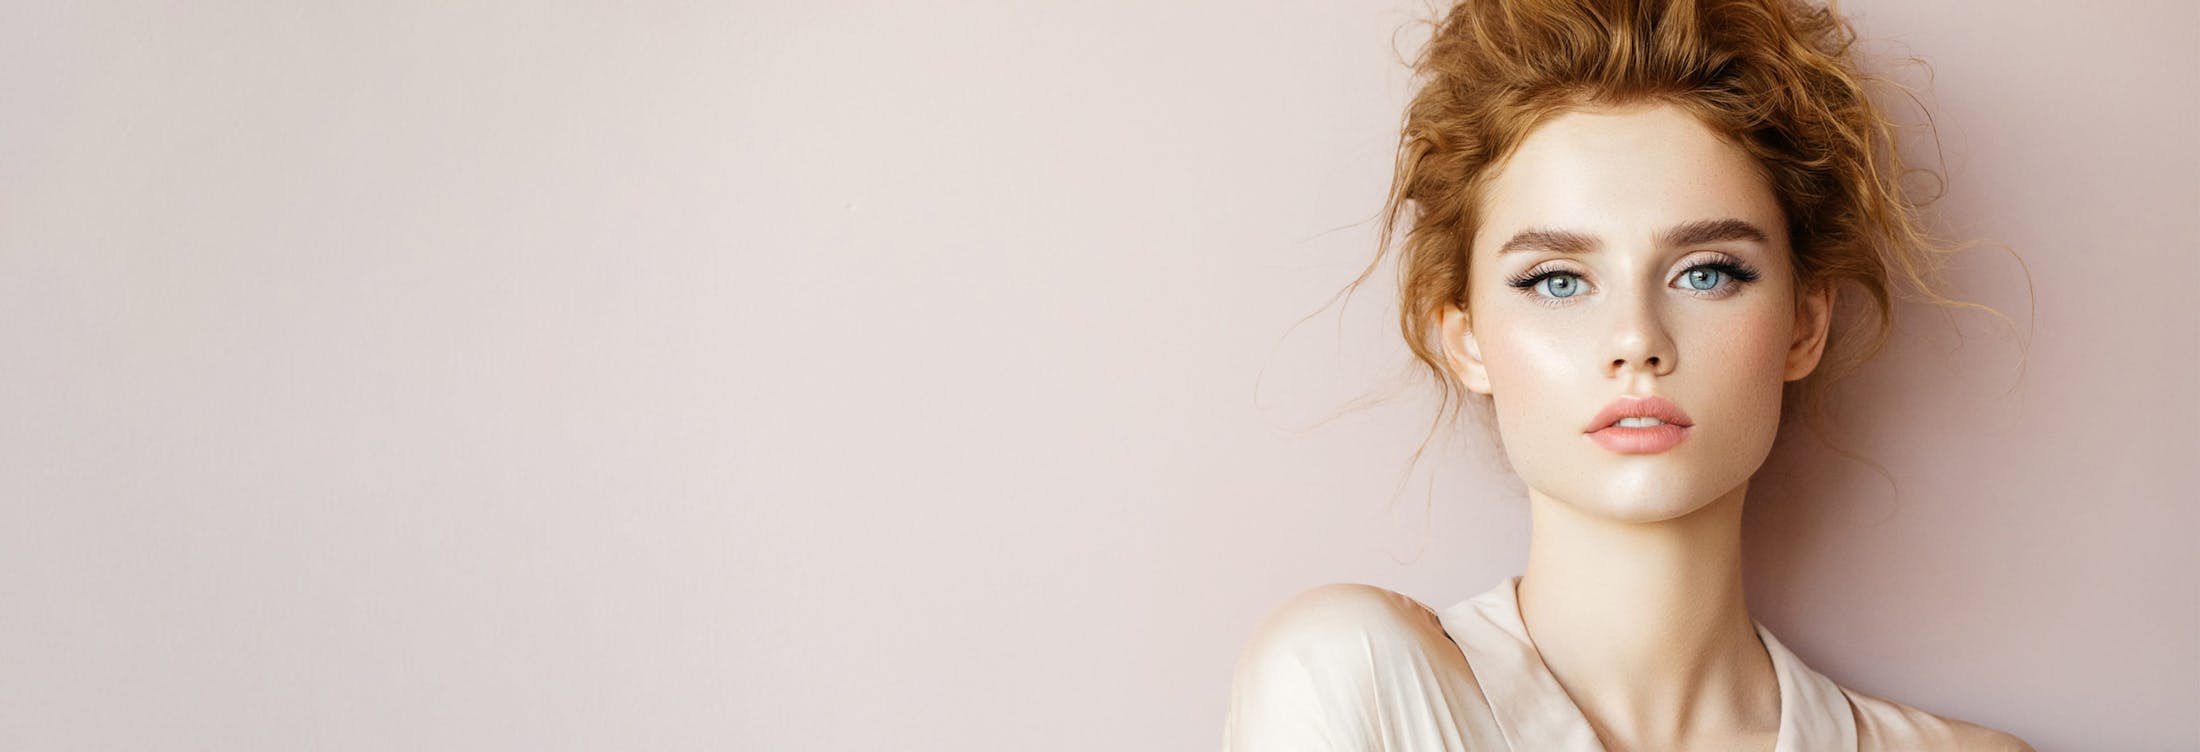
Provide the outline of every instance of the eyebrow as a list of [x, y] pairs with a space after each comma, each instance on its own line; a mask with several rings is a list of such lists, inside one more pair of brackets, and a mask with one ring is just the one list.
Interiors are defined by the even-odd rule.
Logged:
[[[1669, 246], [1680, 246], [1740, 240], [1769, 243], [1769, 235], [1756, 226], [1737, 217], [1691, 221], [1669, 228], [1660, 237], [1662, 243]], [[1544, 251], [1565, 254], [1582, 254], [1598, 250], [1602, 244], [1596, 236], [1580, 232], [1549, 229], [1530, 229], [1521, 231], [1505, 242], [1498, 250], [1499, 254], [1518, 252]]]

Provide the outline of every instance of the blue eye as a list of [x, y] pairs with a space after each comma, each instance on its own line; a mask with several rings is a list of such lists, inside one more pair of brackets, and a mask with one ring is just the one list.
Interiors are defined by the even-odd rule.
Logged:
[[1559, 301], [1576, 296], [1581, 292], [1585, 283], [1578, 274], [1558, 269], [1531, 270], [1507, 279], [1507, 284], [1536, 302], [1546, 305], [1558, 305]]
[[1556, 272], [1541, 277], [1535, 284], [1544, 294], [1554, 298], [1563, 298], [1570, 297], [1578, 293], [1581, 283], [1577, 276], [1569, 273]]
[[[1700, 297], [1710, 299], [1723, 298], [1738, 292], [1742, 286], [1757, 281], [1761, 276], [1754, 268], [1736, 259], [1726, 258], [1691, 266], [1680, 278], [1678, 288]], [[1586, 283], [1577, 273], [1547, 266], [1533, 269], [1507, 279], [1506, 283], [1538, 303], [1552, 305], [1580, 294]]]
[[1756, 282], [1761, 275], [1751, 267], [1736, 260], [1719, 260], [1693, 266], [1684, 273], [1680, 280], [1682, 289], [1697, 293], [1719, 293], [1720, 297], [1733, 292], [1741, 285]]
[[1716, 289], [1725, 273], [1709, 266], [1699, 266], [1688, 271], [1684, 274], [1683, 281], [1685, 285], [1694, 290], [1705, 291]]

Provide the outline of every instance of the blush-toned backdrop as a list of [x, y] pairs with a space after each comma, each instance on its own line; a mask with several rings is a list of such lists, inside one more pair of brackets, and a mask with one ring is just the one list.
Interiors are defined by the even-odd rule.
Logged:
[[[1258, 618], [1293, 592], [1331, 580], [1379, 583], [1441, 608], [1521, 571], [1527, 530], [1520, 489], [1476, 429], [1446, 434], [1409, 470], [1433, 405], [1396, 338], [1388, 269], [1348, 304], [1323, 305], [1369, 259], [1422, 7], [1415, 2], [779, 2], [0, 3], [0, 748], [92, 750], [687, 749], [1210, 749], [1217, 745], [1233, 659]], [[2194, 218], [2200, 211], [2199, 7], [2186, 0], [2077, 4], [1847, 1], [1874, 55], [1926, 57], [1948, 182], [1933, 221], [1989, 245], [1959, 258], [1955, 292], [2015, 319], [1906, 304], [1895, 342], [1843, 392], [1840, 436], [1878, 468], [1800, 438], [1777, 451], [1749, 500], [1752, 608], [1810, 663], [1848, 686], [2015, 732], [2044, 750], [2200, 749], [2200, 314]]]

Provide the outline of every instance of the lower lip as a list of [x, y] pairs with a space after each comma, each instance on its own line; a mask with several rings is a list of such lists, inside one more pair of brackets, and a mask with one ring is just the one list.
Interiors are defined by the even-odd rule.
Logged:
[[1655, 426], [1631, 427], [1613, 426], [1589, 433], [1589, 438], [1605, 449], [1619, 454], [1651, 454], [1665, 451], [1681, 443], [1688, 435], [1689, 427], [1672, 424], [1662, 424]]

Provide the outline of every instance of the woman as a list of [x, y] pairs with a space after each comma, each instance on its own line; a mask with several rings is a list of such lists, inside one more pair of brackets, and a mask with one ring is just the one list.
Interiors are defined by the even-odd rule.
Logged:
[[[1429, 79], [1409, 105], [1382, 246], [1408, 203], [1414, 220], [1400, 253], [1402, 324], [1408, 342], [1452, 398], [1487, 404], [1506, 455], [1527, 484], [1533, 532], [1525, 573], [1459, 605], [1436, 611], [1404, 595], [1365, 585], [1327, 585], [1296, 596], [1266, 619], [1239, 659], [1225, 738], [1229, 749], [1542, 750], [2029, 750], [2017, 737], [1842, 688], [1806, 666], [1749, 616], [1743, 596], [1740, 531], [1745, 495], [1783, 420], [1800, 415], [1829, 374], [1851, 366], [1886, 337], [1890, 286], [1901, 281], [1933, 300], [1933, 253], [1899, 187], [1888, 126], [1861, 89], [1847, 52], [1854, 32], [1834, 13], [1778, 0], [1708, 2], [1467, 0], [1444, 17], [1415, 67]], [[1863, 354], [1835, 352], [1834, 300], [1861, 292], [1880, 316]]]

